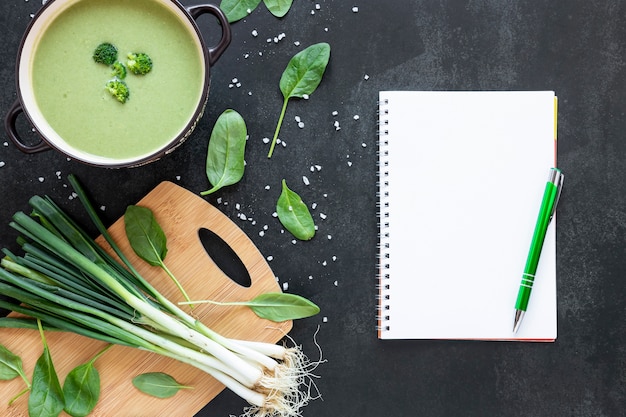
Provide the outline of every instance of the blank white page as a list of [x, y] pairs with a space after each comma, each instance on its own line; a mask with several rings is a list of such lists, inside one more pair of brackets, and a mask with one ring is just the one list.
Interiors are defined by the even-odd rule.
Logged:
[[556, 163], [556, 99], [553, 92], [432, 92], [382, 91], [380, 95], [380, 125], [381, 260], [379, 337], [383, 339], [472, 339], [552, 341], [556, 339], [556, 218], [552, 221], [546, 237], [527, 312], [517, 333], [513, 333], [514, 306], [549, 171]]

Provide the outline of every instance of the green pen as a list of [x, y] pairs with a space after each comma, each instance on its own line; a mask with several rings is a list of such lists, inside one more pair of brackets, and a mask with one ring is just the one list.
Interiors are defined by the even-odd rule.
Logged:
[[558, 168], [551, 168], [545, 189], [529, 251], [515, 306], [515, 317], [514, 321], [513, 332], [517, 332], [527, 308], [532, 289], [539, 260], [548, 227], [556, 209], [557, 203], [562, 189], [563, 181], [563, 175]]

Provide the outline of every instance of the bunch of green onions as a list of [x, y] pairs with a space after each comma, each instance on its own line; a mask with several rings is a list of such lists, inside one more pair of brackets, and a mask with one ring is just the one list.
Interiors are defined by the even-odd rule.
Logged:
[[218, 334], [168, 300], [138, 274], [108, 233], [75, 177], [70, 175], [69, 180], [93, 222], [122, 262], [118, 262], [98, 245], [48, 197], [33, 196], [29, 202], [33, 210], [31, 216], [18, 211], [10, 224], [20, 235], [19, 241], [24, 254], [18, 257], [5, 248], [0, 270], [0, 292], [17, 302], [0, 300], [0, 307], [28, 316], [20, 319], [0, 318], [0, 327], [37, 327], [37, 318], [43, 323], [46, 329], [67, 331], [106, 342], [143, 349], [184, 362], [205, 371], [248, 402], [250, 406], [244, 410], [246, 416], [296, 416], [311, 397], [309, 383], [313, 366], [297, 346], [289, 348], [275, 344], [228, 339]]

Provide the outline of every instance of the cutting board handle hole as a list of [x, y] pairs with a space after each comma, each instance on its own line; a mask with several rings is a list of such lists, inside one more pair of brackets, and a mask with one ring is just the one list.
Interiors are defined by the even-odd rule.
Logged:
[[206, 252], [212, 260], [225, 275], [240, 286], [247, 287], [251, 287], [251, 278], [247, 269], [235, 251], [218, 235], [212, 231], [206, 228], [200, 228], [198, 231], [199, 238]]

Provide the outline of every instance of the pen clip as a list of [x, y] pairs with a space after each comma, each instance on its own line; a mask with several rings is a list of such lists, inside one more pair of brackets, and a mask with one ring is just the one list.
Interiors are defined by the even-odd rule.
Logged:
[[551, 221], [556, 211], [557, 206], [562, 192], [564, 176], [559, 169], [554, 168], [552, 173], [553, 177], [551, 180], [557, 187], [557, 195], [553, 204], [552, 211], [550, 215], [549, 222]]

